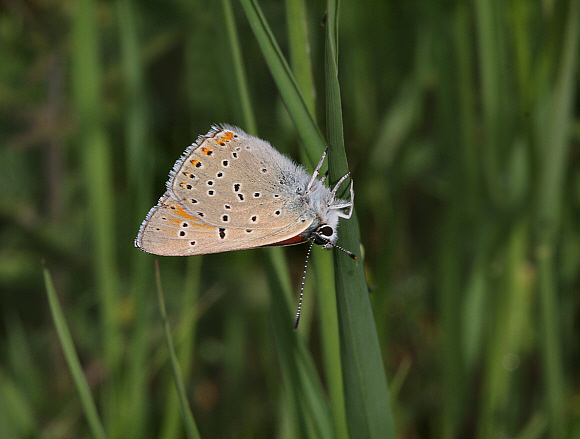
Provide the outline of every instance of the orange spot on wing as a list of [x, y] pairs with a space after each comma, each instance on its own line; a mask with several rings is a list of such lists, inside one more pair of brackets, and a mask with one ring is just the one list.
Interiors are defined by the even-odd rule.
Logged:
[[169, 223], [173, 226], [176, 227], [180, 225], [182, 221], [187, 220], [197, 229], [201, 227], [212, 229], [216, 227], [209, 225], [205, 224], [197, 217], [188, 212], [184, 207], [177, 203], [171, 205], [175, 208], [172, 209], [173, 217], [168, 218]]
[[201, 148], [201, 152], [206, 155], [210, 155], [212, 151], [212, 148], [208, 146], [204, 146]]
[[200, 164], [200, 161], [196, 159], [192, 159], [191, 161], [190, 159], [190, 163], [194, 166], [196, 166], [199, 162]]
[[234, 138], [234, 133], [230, 131], [225, 131], [223, 134], [215, 138], [218, 144], [223, 144], [230, 141]]
[[174, 212], [176, 216], [177, 216], [181, 219], [185, 219], [194, 220], [198, 221], [198, 218], [191, 214], [182, 207], [181, 205], [177, 204]]

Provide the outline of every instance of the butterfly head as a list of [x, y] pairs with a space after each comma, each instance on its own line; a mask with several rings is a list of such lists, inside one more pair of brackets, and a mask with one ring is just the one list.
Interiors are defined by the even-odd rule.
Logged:
[[[308, 240], [312, 240], [313, 244], [321, 245], [324, 249], [336, 248], [343, 251], [355, 260], [357, 256], [337, 245], [338, 237], [337, 229], [338, 229], [339, 218], [346, 216], [341, 210], [333, 209], [333, 203], [329, 206], [325, 206], [317, 211], [317, 220], [311, 226], [306, 235]], [[341, 206], [341, 200], [334, 200], [337, 201], [336, 206]]]
[[327, 224], [323, 224], [314, 232], [313, 239], [315, 244], [324, 246], [326, 248], [330, 248], [336, 243], [338, 236], [335, 229], [331, 226]]

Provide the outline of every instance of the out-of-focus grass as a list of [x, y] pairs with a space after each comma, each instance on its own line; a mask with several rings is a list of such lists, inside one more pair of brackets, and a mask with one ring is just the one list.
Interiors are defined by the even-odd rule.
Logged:
[[[100, 439], [106, 439], [105, 430], [97, 412], [95, 403], [85, 376], [83, 373], [75, 347], [64, 317], [62, 309], [59, 304], [57, 295], [49, 270], [43, 266], [43, 272], [46, 290], [52, 316], [62, 349], [74, 382], [93, 437]], [[11, 422], [7, 418], [6, 422]]]
[[[279, 150], [297, 155], [299, 138], [307, 153], [301, 160], [308, 165], [316, 162], [327, 140], [334, 146], [343, 131], [348, 166], [353, 175], [364, 265], [376, 331], [388, 380], [393, 380], [392, 408], [398, 437], [568, 437], [579, 432], [580, 221], [578, 88], [579, 0], [546, 3], [481, 1], [466, 3], [342, 2], [339, 13], [337, 66], [343, 129], [335, 125], [338, 113], [327, 119], [325, 109], [332, 104], [325, 69], [328, 26], [326, 4], [307, 2], [173, 2], [157, 3], [120, 0], [111, 4], [84, 0], [80, 3], [9, 2], [0, 13], [0, 134], [0, 304], [2, 324], [0, 362], [0, 437], [77, 437], [91, 434], [51, 319], [39, 259], [46, 259], [80, 363], [108, 437], [177, 437], [183, 431], [155, 297], [152, 259], [131, 246], [140, 221], [163, 192], [168, 170], [188, 144], [218, 121], [238, 124], [272, 142]], [[336, 375], [349, 375], [348, 362], [337, 360], [333, 305], [329, 253], [313, 258], [320, 297], [313, 306], [322, 307], [297, 338], [290, 327], [306, 249], [299, 247], [276, 251], [274, 259], [262, 259], [257, 251], [160, 260], [168, 316], [188, 398], [202, 437], [345, 436], [341, 390]], [[258, 43], [244, 7], [255, 5], [280, 49], [269, 51]], [[356, 303], [367, 291], [337, 296], [339, 307]], [[281, 85], [264, 59], [277, 56]], [[341, 243], [349, 234], [347, 222], [340, 220]], [[339, 162], [330, 179], [345, 171], [344, 163]], [[267, 294], [279, 283], [279, 296]]]
[[156, 258], [155, 262], [156, 282], [160, 313], [164, 329], [164, 333], [170, 361], [175, 387], [178, 395], [180, 406], [181, 418], [183, 422], [185, 432], [188, 439], [194, 439], [201, 438], [192, 413], [185, 389], [184, 381], [175, 350], [170, 326], [167, 319], [164, 295], [161, 282], [158, 260]]
[[114, 425], [119, 419], [116, 414], [118, 409], [118, 391], [117, 372], [120, 368], [123, 345], [120, 332], [120, 321], [117, 314], [120, 298], [119, 290], [120, 280], [115, 244], [117, 237], [115, 222], [113, 179], [113, 162], [110, 139], [104, 123], [101, 93], [101, 85], [103, 81], [100, 59], [100, 44], [95, 16], [97, 4], [92, 0], [82, 0], [73, 11], [73, 21], [71, 63], [72, 84], [73, 88], [72, 98], [78, 113], [79, 132], [78, 137], [79, 146], [78, 150], [83, 160], [80, 170], [87, 198], [87, 233], [92, 250], [89, 261], [93, 267], [100, 314], [102, 351], [106, 368], [111, 374], [104, 387], [104, 422], [110, 429], [117, 429]]

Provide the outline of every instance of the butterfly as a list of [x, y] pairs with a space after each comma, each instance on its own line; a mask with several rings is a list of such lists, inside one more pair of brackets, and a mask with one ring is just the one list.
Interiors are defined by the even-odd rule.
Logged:
[[[352, 179], [350, 186], [350, 201], [335, 197], [339, 188], [349, 175], [345, 174], [332, 189], [324, 185], [325, 175], [318, 179], [327, 151], [325, 151], [312, 174], [272, 147], [268, 142], [247, 134], [241, 128], [225, 125], [213, 125], [209, 132], [187, 148], [170, 173], [165, 192], [143, 221], [135, 241], [135, 246], [148, 253], [167, 256], [182, 256], [213, 253], [262, 247], [291, 245], [310, 241], [306, 262], [314, 243], [327, 248], [338, 248], [356, 260], [356, 255], [336, 244], [338, 238], [337, 229], [340, 218], [349, 219], [353, 213], [354, 192]], [[294, 328], [296, 330], [299, 321], [304, 287], [304, 273]]]
[[310, 241], [328, 248], [336, 247], [338, 222], [340, 218], [348, 219], [352, 216], [354, 196], [352, 179], [350, 187], [350, 200], [346, 201], [336, 197], [337, 190], [349, 174], [342, 177], [332, 190], [324, 185], [324, 178], [317, 178], [326, 155], [325, 151], [312, 175], [263, 140], [247, 134], [239, 128], [227, 125], [214, 125], [209, 132], [187, 148], [170, 173], [166, 191], [143, 221], [135, 241], [135, 246], [148, 253], [170, 256], [181, 256], [212, 253], [261, 247], [289, 245]]

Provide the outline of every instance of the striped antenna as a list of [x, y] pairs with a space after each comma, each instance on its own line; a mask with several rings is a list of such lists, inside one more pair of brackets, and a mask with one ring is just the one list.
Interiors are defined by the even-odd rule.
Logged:
[[294, 331], [296, 331], [298, 327], [300, 318], [303, 298], [306, 274], [308, 263], [314, 241], [311, 240], [307, 253], [305, 262], [304, 267], [299, 298], [299, 301], [294, 324]]

